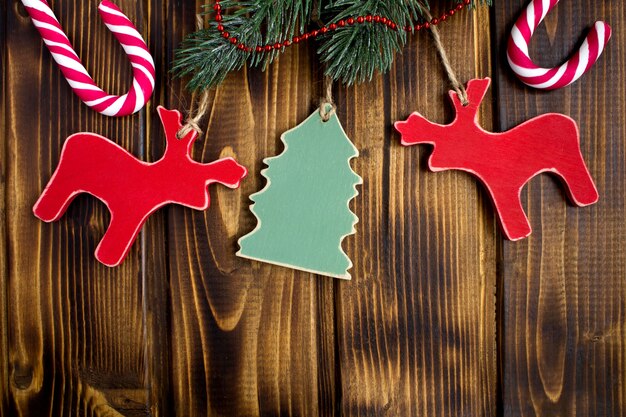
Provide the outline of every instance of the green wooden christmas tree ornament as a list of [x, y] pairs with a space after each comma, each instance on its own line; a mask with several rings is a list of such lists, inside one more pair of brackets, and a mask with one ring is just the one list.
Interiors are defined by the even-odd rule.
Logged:
[[325, 121], [317, 110], [301, 124], [280, 136], [286, 147], [281, 155], [263, 160], [269, 166], [260, 173], [268, 179], [266, 188], [250, 197], [254, 203], [249, 207], [258, 220], [257, 228], [239, 240], [240, 250], [237, 255], [241, 257], [331, 277], [350, 280], [349, 270], [353, 264], [340, 246], [344, 238], [356, 232], [355, 228], [358, 218], [349, 208], [349, 202], [359, 194], [356, 188], [363, 180], [351, 169], [350, 160], [358, 156], [358, 151], [346, 135], [335, 113]]

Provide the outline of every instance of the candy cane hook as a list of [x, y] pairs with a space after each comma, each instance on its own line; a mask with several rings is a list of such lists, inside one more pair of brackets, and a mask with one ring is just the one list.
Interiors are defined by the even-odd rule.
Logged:
[[510, 66], [521, 81], [530, 86], [538, 89], [551, 90], [564, 87], [576, 81], [594, 65], [602, 53], [611, 36], [611, 26], [601, 21], [595, 23], [578, 51], [566, 62], [559, 67], [551, 68], [541, 68], [534, 64], [529, 55], [528, 45], [533, 34], [536, 29], [553, 7], [558, 4], [560, 0], [532, 0], [525, 11], [519, 17], [512, 30], [507, 49], [507, 55]]
[[57, 64], [75, 93], [86, 105], [104, 115], [120, 117], [132, 114], [143, 108], [154, 91], [155, 81], [155, 65], [153, 59], [148, 50], [145, 42], [131, 21], [123, 14], [119, 8], [110, 2], [105, 0], [101, 2], [98, 8], [103, 21], [123, 47], [132, 65], [134, 77], [131, 90], [122, 96], [109, 95], [97, 86], [81, 62], [53, 12], [45, 0], [21, 0]]

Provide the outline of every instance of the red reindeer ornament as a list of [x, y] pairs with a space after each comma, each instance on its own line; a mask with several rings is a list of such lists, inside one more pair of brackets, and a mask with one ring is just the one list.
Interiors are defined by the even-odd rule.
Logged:
[[63, 215], [73, 199], [80, 193], [89, 193], [104, 202], [111, 213], [110, 224], [95, 253], [97, 260], [108, 266], [117, 266], [123, 261], [147, 218], [159, 208], [168, 204], [178, 204], [198, 210], [206, 210], [209, 206], [208, 184], [217, 182], [234, 189], [247, 174], [247, 170], [230, 157], [206, 164], [195, 162], [190, 156], [192, 146], [198, 134], [193, 131], [180, 140], [175, 136], [181, 127], [181, 114], [177, 111], [171, 111], [159, 106], [158, 110], [166, 135], [167, 145], [163, 157], [155, 163], [147, 163], [137, 159], [118, 145], [99, 135], [88, 133], [81, 133], [70, 136], [63, 147], [58, 167], [33, 209], [35, 216], [46, 222], [56, 221]]
[[574, 120], [562, 114], [546, 114], [530, 120], [504, 133], [489, 133], [478, 125], [477, 114], [480, 105], [492, 80], [487, 78], [469, 81], [467, 88], [469, 104], [464, 107], [455, 91], [449, 93], [457, 114], [455, 120], [450, 125], [442, 125], [430, 122], [418, 113], [414, 113], [404, 122], [396, 122], [395, 127], [402, 135], [401, 143], [405, 146], [420, 144], [430, 144], [435, 147], [428, 161], [431, 171], [460, 170], [474, 174], [486, 186], [493, 201], [506, 237], [511, 240], [523, 239], [531, 234], [531, 227], [521, 204], [520, 196], [522, 188], [531, 179], [542, 172], [551, 172], [561, 178], [567, 187], [569, 197], [578, 206], [586, 206], [598, 202], [598, 193], [581, 154], [578, 128]]

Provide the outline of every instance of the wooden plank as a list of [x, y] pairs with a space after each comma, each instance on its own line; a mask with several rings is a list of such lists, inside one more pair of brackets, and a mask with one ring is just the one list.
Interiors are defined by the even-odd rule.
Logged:
[[[488, 199], [475, 180], [460, 172], [432, 173], [427, 171], [427, 147], [401, 148], [399, 135], [392, 132], [392, 123], [418, 110], [430, 120], [442, 122], [450, 119], [451, 107], [446, 99], [448, 82], [428, 33], [414, 35], [388, 77], [378, 77], [371, 83], [342, 90], [338, 100], [340, 115], [349, 134], [363, 154], [355, 163], [356, 170], [365, 180], [361, 195], [356, 201], [356, 211], [361, 220], [356, 237], [347, 239], [355, 264], [352, 283], [341, 283], [337, 298], [341, 384], [341, 410], [344, 415], [491, 416], [496, 414], [497, 394], [495, 290], [496, 278], [496, 239], [493, 213]], [[462, 80], [490, 74], [489, 11], [480, 7], [477, 13], [461, 12], [440, 28], [453, 64]], [[482, 126], [491, 127], [491, 109], [486, 105], [482, 110]]]
[[[252, 230], [257, 221], [247, 208], [250, 203], [248, 196], [266, 185], [259, 173], [263, 166], [262, 159], [283, 151], [280, 134], [300, 122], [313, 110], [319, 94], [319, 83], [312, 71], [312, 49], [292, 48], [264, 73], [242, 71], [232, 75], [213, 93], [210, 114], [204, 124], [206, 136], [196, 144], [195, 159], [207, 162], [229, 154], [248, 167], [251, 173], [237, 192], [217, 185], [211, 187], [211, 208], [205, 213], [176, 208], [169, 210], [172, 312], [172, 386], [176, 415], [315, 415], [331, 413], [334, 406], [334, 346], [333, 331], [333, 282], [307, 274], [253, 262], [235, 257], [237, 238]], [[171, 2], [167, 17], [172, 32], [168, 33], [168, 61], [182, 36], [193, 29], [197, 8]], [[189, 97], [180, 86], [172, 88], [169, 107], [184, 107]]]
[[[108, 269], [94, 261], [93, 252], [103, 233], [109, 217], [104, 205], [87, 196], [79, 198], [60, 222], [49, 225], [37, 221], [31, 213], [32, 206], [56, 165], [62, 144], [69, 134], [82, 130], [97, 132], [112, 139], [138, 156], [142, 155], [143, 125], [141, 115], [120, 119], [104, 118], [85, 107], [72, 93], [21, 5], [16, 3], [8, 10], [6, 87], [7, 149], [7, 223], [9, 271], [9, 356], [11, 396], [10, 415], [117, 415], [136, 416], [148, 414], [148, 395], [146, 387], [142, 287], [137, 277], [142, 273], [141, 245], [135, 245], [124, 265], [116, 269]], [[121, 48], [98, 18], [94, 2], [66, 1], [53, 4], [55, 11], [97, 82], [106, 90], [119, 93], [126, 90], [133, 75]], [[141, 2], [128, 0], [118, 2], [132, 20], [144, 26], [140, 18], [146, 8]]]
[[0, 146], [0, 361], [0, 415], [4, 416], [8, 414], [9, 390], [8, 349], [7, 289], [8, 275], [7, 257], [8, 253], [6, 235], [6, 186], [6, 129], [5, 101], [6, 95], [6, 35], [7, 11], [6, 2], [1, 2], [0, 7], [0, 76], [2, 80], [0, 84], [0, 137], [1, 141]]
[[[498, 101], [500, 128], [507, 129], [530, 117], [547, 112], [562, 112], [579, 121], [582, 151], [600, 192], [600, 202], [593, 207], [581, 209], [567, 205], [561, 188], [549, 175], [534, 180], [524, 190], [523, 197], [534, 231], [530, 238], [518, 243], [505, 243], [503, 248], [502, 289], [499, 302], [502, 307], [501, 357], [503, 409], [505, 416], [625, 416], [626, 411], [626, 311], [623, 306], [626, 295], [626, 254], [621, 246], [626, 237], [626, 196], [625, 109], [622, 88], [626, 58], [626, 35], [618, 29], [626, 22], [626, 9], [622, 1], [575, 0], [559, 4], [537, 31], [531, 46], [531, 54], [541, 65], [552, 66], [562, 62], [573, 50], [583, 31], [597, 19], [606, 19], [616, 30], [605, 54], [591, 72], [574, 85], [554, 92], [546, 93], [526, 88], [514, 78], [504, 59], [498, 70]], [[495, 10], [496, 39], [503, 57], [508, 30], [527, 1], [502, 2]]]
[[[170, 311], [169, 274], [167, 236], [167, 209], [156, 212], [147, 222], [141, 236], [142, 264], [143, 314], [145, 337], [146, 371], [145, 380], [148, 390], [148, 401], [151, 417], [173, 416], [170, 377], [171, 365], [170, 360], [171, 356], [169, 315]], [[164, 98], [168, 93], [168, 63], [164, 58], [168, 44], [163, 35], [164, 30], [168, 25], [167, 13], [170, 2], [157, 0], [145, 1], [144, 14], [146, 18], [146, 39], [150, 39], [149, 47], [156, 63], [156, 86], [153, 97], [146, 107], [145, 129], [145, 145], [144, 154], [147, 161], [156, 161], [164, 154], [164, 136], [160, 123], [154, 124], [157, 104], [164, 103]]]

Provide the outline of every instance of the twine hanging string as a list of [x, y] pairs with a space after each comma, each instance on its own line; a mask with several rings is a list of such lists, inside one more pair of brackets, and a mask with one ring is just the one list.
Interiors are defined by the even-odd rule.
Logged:
[[[193, 92], [191, 100], [191, 104], [185, 124], [177, 133], [177, 138], [181, 139], [188, 135], [192, 131], [196, 131], [200, 136], [203, 132], [199, 125], [202, 119], [208, 110], [210, 98], [209, 90], [205, 89], [200, 93]], [[202, 30], [204, 26], [203, 16], [199, 14], [195, 16], [198, 30]], [[198, 101], [198, 94], [200, 95], [200, 99]]]
[[[459, 82], [459, 80], [449, 60], [447, 52], [443, 45], [439, 31], [436, 25], [430, 24], [429, 27], [438, 53], [447, 75], [453, 88], [457, 94], [463, 106], [467, 106], [469, 103], [466, 90], [463, 84]], [[430, 22], [433, 20], [432, 16], [426, 6], [421, 5], [424, 17]]]
[[[426, 28], [430, 29], [440, 59], [452, 86], [464, 106], [469, 103], [465, 88], [458, 78], [450, 63], [447, 53], [443, 45], [437, 25], [438, 19], [434, 20], [427, 7], [420, 3], [424, 17], [428, 22], [416, 26], [414, 30], [418, 30], [422, 28]], [[208, 90], [204, 90], [200, 95], [200, 99], [198, 101], [198, 94], [193, 92], [192, 101], [185, 124], [176, 135], [179, 139], [185, 137], [190, 131], [194, 130], [200, 134], [204, 133], [199, 124], [207, 111], [209, 106], [210, 96]], [[326, 75], [324, 82], [325, 95], [321, 100], [319, 110], [323, 121], [327, 122], [335, 112], [336, 108], [332, 94], [333, 79]], [[204, 26], [203, 18], [199, 13], [196, 17], [198, 30], [202, 30]], [[398, 29], [393, 22], [385, 20], [383, 23], [388, 25], [394, 30]], [[291, 42], [283, 43], [278, 44], [282, 48], [291, 45]], [[456, 8], [457, 11], [465, 5], [469, 4], [469, 1], [465, 1], [462, 6]], [[255, 51], [265, 50], [258, 45]], [[244, 50], [253, 49], [242, 44]], [[317, 29], [311, 37], [317, 36]], [[333, 30], [332, 26], [328, 28], [324, 27], [327, 30]], [[407, 27], [412, 30], [414, 27]], [[363, 17], [364, 21], [368, 17]], [[442, 15], [447, 17], [447, 14]], [[372, 21], [379, 21], [375, 19]]]
[[333, 98], [332, 90], [333, 82], [332, 77], [326, 75], [324, 79], [324, 84], [325, 96], [321, 100], [319, 109], [320, 115], [323, 121], [326, 123], [335, 112], [336, 108]]

